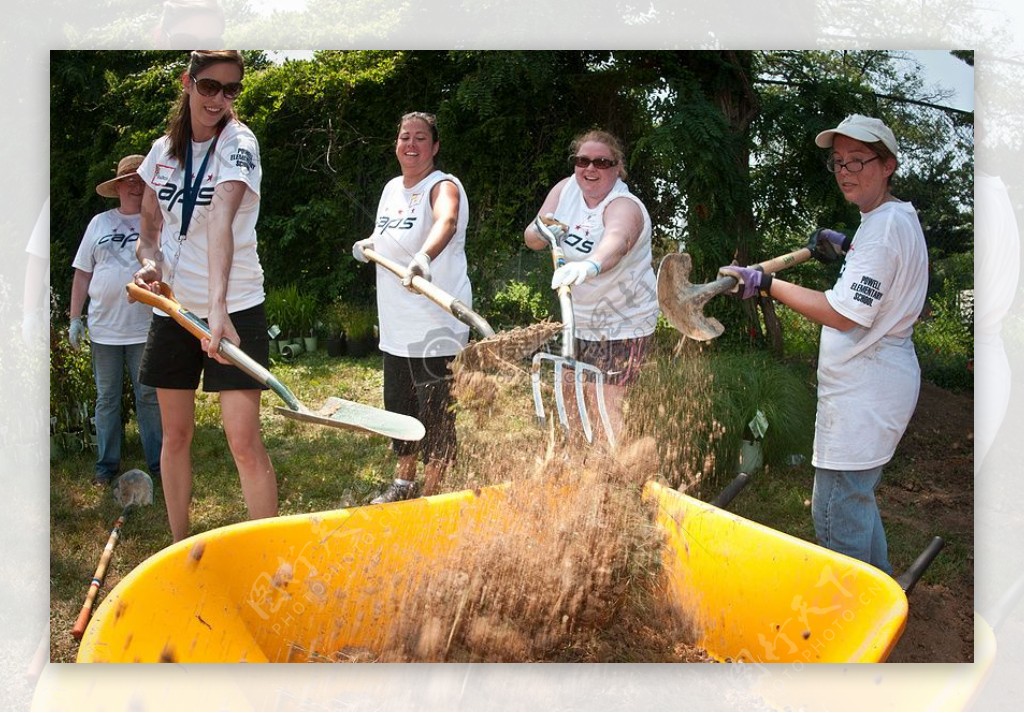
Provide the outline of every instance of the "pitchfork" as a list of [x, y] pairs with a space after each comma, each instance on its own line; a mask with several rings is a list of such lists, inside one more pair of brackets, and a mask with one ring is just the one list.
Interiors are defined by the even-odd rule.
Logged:
[[[542, 426], [546, 420], [541, 391], [541, 371], [544, 360], [552, 362], [554, 370], [554, 380], [555, 402], [560, 424], [568, 433], [569, 425], [563, 390], [563, 371], [567, 368], [572, 370], [575, 383], [575, 396], [583, 431], [588, 444], [593, 442], [593, 433], [584, 397], [583, 382], [583, 373], [593, 374], [598, 409], [605, 433], [611, 446], [615, 448], [615, 438], [605, 404], [604, 393], [604, 373], [593, 365], [578, 361], [575, 357], [575, 322], [570, 287], [566, 285], [557, 289], [562, 320], [562, 333], [561, 356], [543, 352], [536, 353], [532, 359], [531, 381], [536, 417]], [[561, 238], [567, 231], [568, 227], [552, 219], [538, 216], [533, 225], [550, 246], [555, 271], [567, 262], [561, 245]]]

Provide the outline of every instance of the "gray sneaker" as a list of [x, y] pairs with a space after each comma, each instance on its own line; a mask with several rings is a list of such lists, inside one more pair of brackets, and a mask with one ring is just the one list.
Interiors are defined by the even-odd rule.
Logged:
[[371, 504], [379, 504], [395, 502], [409, 499], [415, 496], [417, 483], [413, 482], [403, 483], [393, 482], [386, 491], [371, 501]]

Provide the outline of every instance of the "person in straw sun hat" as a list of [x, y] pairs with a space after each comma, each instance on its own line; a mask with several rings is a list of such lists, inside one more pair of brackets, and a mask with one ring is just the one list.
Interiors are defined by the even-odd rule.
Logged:
[[143, 184], [136, 172], [144, 157], [140, 155], [128, 155], [119, 160], [114, 177], [97, 185], [95, 190], [100, 196], [119, 199], [119, 206], [98, 214], [89, 223], [72, 264], [74, 271], [70, 307], [69, 340], [73, 348], [80, 349], [86, 334], [82, 313], [88, 299], [88, 334], [97, 395], [94, 415], [97, 440], [97, 457], [93, 482], [97, 485], [108, 485], [119, 472], [123, 439], [121, 406], [123, 376], [126, 368], [132, 381], [140, 436], [149, 472], [159, 476], [162, 440], [160, 414], [155, 389], [139, 382], [140, 365], [152, 314], [144, 305], [127, 303], [124, 288], [136, 271], [135, 247], [139, 234]]

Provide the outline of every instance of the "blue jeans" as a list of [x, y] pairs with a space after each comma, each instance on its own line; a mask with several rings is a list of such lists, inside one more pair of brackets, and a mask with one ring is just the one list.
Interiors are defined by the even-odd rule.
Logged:
[[139, 370], [145, 344], [119, 345], [106, 345], [93, 342], [91, 346], [92, 364], [97, 391], [95, 414], [98, 448], [98, 454], [95, 471], [99, 478], [106, 480], [116, 477], [120, 468], [123, 431], [121, 410], [123, 375], [127, 367], [135, 395], [135, 407], [140, 436], [149, 472], [155, 476], [159, 474], [162, 437], [160, 412], [155, 389], [139, 382]]
[[882, 475], [882, 466], [873, 469], [860, 471], [840, 471], [816, 468], [812, 499], [812, 513], [817, 539], [822, 546], [866, 562], [891, 575], [892, 569], [888, 559], [886, 538], [875, 494]]

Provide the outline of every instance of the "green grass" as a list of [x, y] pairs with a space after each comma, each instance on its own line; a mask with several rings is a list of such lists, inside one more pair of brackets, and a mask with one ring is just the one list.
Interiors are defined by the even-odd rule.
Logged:
[[[804, 452], [811, 433], [783, 434], [780, 423], [804, 424], [807, 414], [779, 412], [780, 404], [813, 410], [813, 400], [793, 399], [794, 384], [806, 384], [806, 367], [773, 367], [767, 374], [753, 375], [765, 365], [760, 357], [689, 354], [676, 363], [664, 354], [657, 370], [649, 370], [667, 390], [659, 397], [669, 410], [658, 415], [651, 391], [637, 398], [637, 409], [645, 402], [656, 418], [646, 420], [657, 438], [707, 447], [710, 440], [737, 443], [746, 415], [734, 424], [709, 430], [709, 422], [726, 420], [713, 414], [715, 399], [740, 402], [744, 414], [754, 392], [757, 405], [770, 405], [779, 449], [728, 509], [747, 518], [802, 539], [814, 541], [809, 504], [813, 473], [808, 461], [794, 468], [777, 463], [779, 453]], [[296, 422], [273, 413], [280, 400], [270, 391], [262, 397], [263, 436], [278, 476], [281, 515], [315, 512], [365, 504], [390, 481], [395, 462], [388, 439]], [[70, 634], [109, 531], [120, 510], [109, 490], [90, 486], [94, 455], [88, 451], [57, 459], [51, 466], [51, 659], [72, 662], [78, 649]], [[458, 410], [459, 461], [442, 485], [443, 491], [485, 485], [527, 474], [551, 438], [534, 424], [528, 376], [524, 373], [501, 380], [496, 394], [471, 408], [464, 405]], [[193, 447], [194, 493], [191, 511], [192, 534], [242, 521], [247, 518], [236, 471], [225, 440], [216, 396], [200, 394], [197, 403], [197, 425]], [[322, 350], [291, 362], [273, 362], [272, 371], [305, 403], [313, 407], [333, 395], [380, 407], [382, 403], [381, 357], [331, 359]], [[925, 576], [925, 581], [953, 584], [970, 575], [971, 533], [932, 533], [913, 526], [914, 517], [887, 519], [892, 561], [898, 572], [907, 567], [934, 534], [944, 535], [947, 547]], [[101, 596], [143, 560], [171, 543], [161, 489], [155, 488], [153, 505], [133, 511], [124, 527]], [[145, 466], [133, 420], [127, 430], [122, 469]], [[700, 496], [709, 500], [728, 482], [735, 460], [730, 456], [713, 463], [719, 472]], [[901, 485], [921, 476], [899, 459], [886, 469], [885, 482]], [[696, 412], [692, 421], [702, 428], [664, 430], [689, 403]], [[662, 449], [662, 473], [667, 468], [664, 457], [679, 458], [679, 448]], [[716, 396], [708, 390], [711, 383], [733, 396]], [[686, 372], [673, 382], [675, 370]]]

